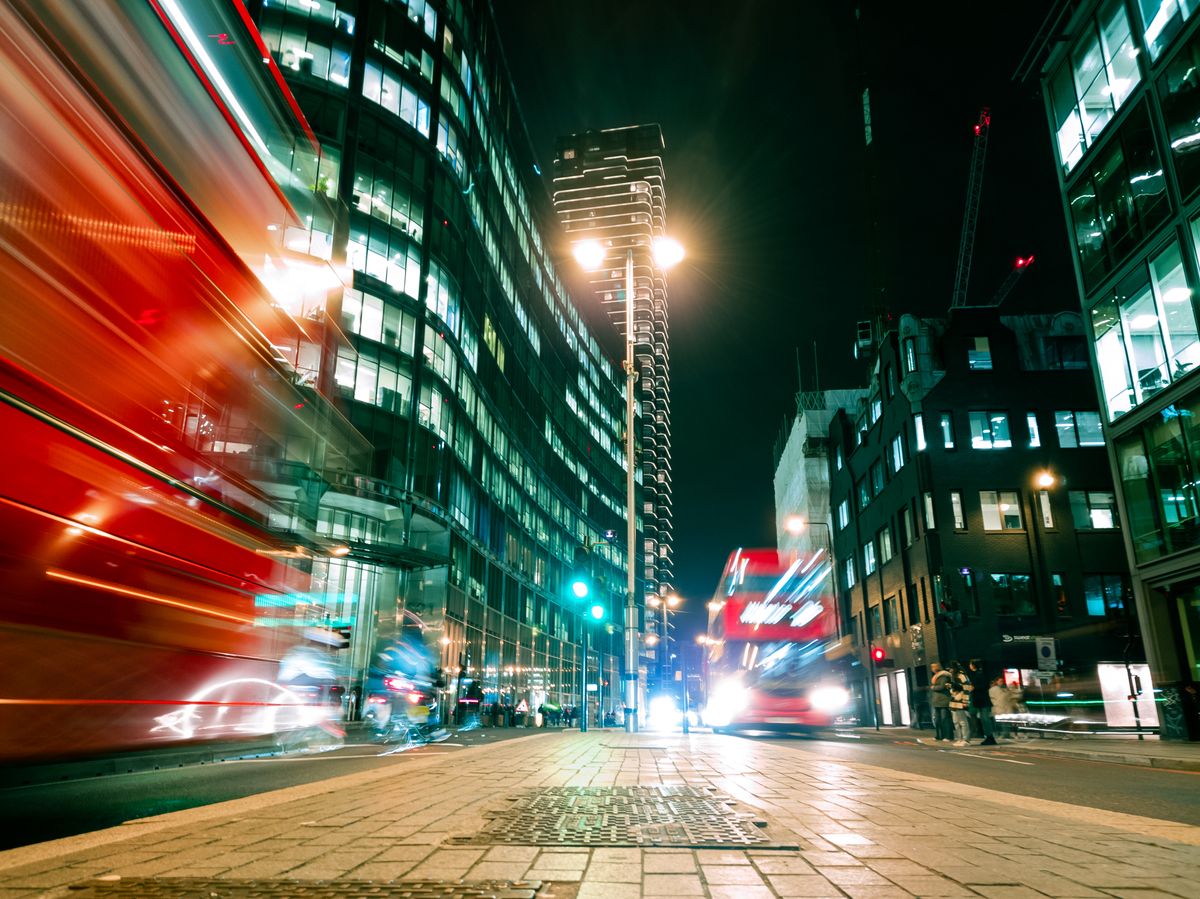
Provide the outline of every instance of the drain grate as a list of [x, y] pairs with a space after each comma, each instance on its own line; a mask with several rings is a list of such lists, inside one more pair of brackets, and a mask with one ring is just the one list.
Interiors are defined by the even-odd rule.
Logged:
[[244, 880], [200, 878], [165, 878], [123, 878], [111, 880], [95, 880], [72, 886], [70, 896], [101, 899], [242, 899], [375, 899], [534, 899], [542, 884], [536, 881], [492, 881], [470, 882], [434, 881], [352, 881]]
[[512, 844], [535, 846], [672, 846], [694, 848], [717, 848], [748, 846], [759, 848], [796, 848], [777, 846], [762, 829], [766, 823], [731, 810], [732, 798], [712, 791], [683, 786], [616, 786], [612, 787], [555, 787], [534, 789], [511, 798], [511, 806], [488, 814], [491, 819], [477, 835], [452, 839], [459, 845]]

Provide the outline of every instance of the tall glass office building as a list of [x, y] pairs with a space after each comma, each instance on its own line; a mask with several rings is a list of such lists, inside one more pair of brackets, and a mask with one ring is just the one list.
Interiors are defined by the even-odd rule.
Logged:
[[1200, 287], [1200, 23], [1193, 0], [1108, 0], [1065, 2], [1055, 4], [1023, 61], [1020, 76], [1040, 76], [1085, 317], [1114, 479], [1118, 485], [1125, 542], [1135, 581], [1143, 638], [1160, 693], [1164, 736], [1200, 740], [1195, 686], [1200, 679], [1200, 396], [1197, 292]]
[[[409, 628], [420, 630], [448, 673], [447, 705], [477, 684], [486, 702], [578, 704], [583, 618], [562, 591], [579, 545], [625, 534], [624, 375], [589, 328], [555, 269], [560, 233], [516, 102], [489, 4], [483, 0], [263, 0], [249, 5], [269, 55], [320, 141], [322, 159], [315, 186], [340, 208], [328, 237], [334, 257], [354, 273], [334, 319], [342, 327], [331, 389], [373, 450], [369, 471], [296, 483], [294, 507], [310, 504], [320, 532], [345, 543], [349, 554], [330, 560], [309, 600], [331, 625], [351, 628], [351, 664], [361, 673], [382, 640]], [[588, 677], [592, 708], [620, 709], [621, 608], [626, 585], [626, 546], [591, 554], [597, 583], [611, 611], [611, 624], [589, 624], [603, 664]]]

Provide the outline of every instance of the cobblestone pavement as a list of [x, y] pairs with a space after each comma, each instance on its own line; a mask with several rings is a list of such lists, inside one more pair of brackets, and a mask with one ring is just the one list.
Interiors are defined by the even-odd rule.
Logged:
[[[261, 795], [130, 823], [112, 829], [0, 853], [0, 897], [69, 896], [69, 887], [97, 878], [206, 878], [231, 881], [498, 881], [542, 883], [538, 896], [620, 899], [661, 896], [754, 899], [773, 897], [1037, 897], [1200, 897], [1200, 828], [993, 791], [856, 763], [824, 761], [817, 753], [705, 734], [671, 737], [597, 732], [540, 734]], [[469, 840], [529, 788], [688, 785], [734, 800], [727, 814], [747, 814], [760, 823], [774, 848], [707, 848], [592, 845], [470, 845]]]

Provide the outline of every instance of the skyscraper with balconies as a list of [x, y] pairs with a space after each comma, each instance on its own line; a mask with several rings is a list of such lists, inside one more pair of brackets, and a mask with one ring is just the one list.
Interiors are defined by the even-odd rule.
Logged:
[[[635, 365], [638, 375], [636, 398], [641, 410], [639, 461], [642, 501], [644, 577], [646, 595], [669, 595], [674, 585], [671, 453], [669, 337], [666, 282], [663, 270], [653, 261], [652, 240], [665, 235], [666, 204], [663, 159], [664, 141], [660, 125], [648, 124], [580, 132], [557, 139], [554, 166], [554, 206], [569, 241], [596, 239], [610, 249], [610, 260], [621, 260], [629, 248], [633, 248]], [[590, 274], [591, 280], [615, 325], [625, 335], [625, 267], [618, 262]]]

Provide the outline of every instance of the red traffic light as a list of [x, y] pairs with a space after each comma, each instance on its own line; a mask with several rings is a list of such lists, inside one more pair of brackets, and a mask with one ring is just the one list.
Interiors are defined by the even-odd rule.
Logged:
[[885, 652], [883, 648], [879, 647], [873, 647], [871, 651], [871, 657], [874, 662], [882, 662], [885, 658]]

